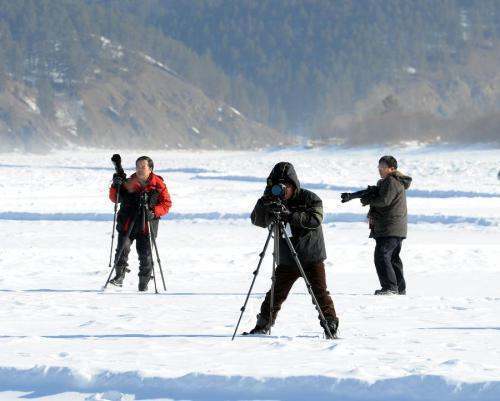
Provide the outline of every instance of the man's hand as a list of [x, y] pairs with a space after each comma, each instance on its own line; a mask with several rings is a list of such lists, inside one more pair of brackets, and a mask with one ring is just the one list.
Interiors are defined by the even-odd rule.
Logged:
[[281, 214], [281, 218], [284, 224], [289, 223], [292, 221], [292, 217], [294, 213], [291, 212], [288, 208], [284, 207], [282, 212]]
[[362, 206], [366, 206], [370, 204], [370, 197], [366, 196], [360, 198], [360, 203], [361, 201]]
[[112, 186], [116, 188], [120, 187], [123, 184], [124, 180], [123, 176], [119, 174], [115, 173], [113, 176], [112, 182]]
[[351, 194], [352, 193], [341, 193], [341, 202], [344, 203], [345, 203], [351, 200], [352, 199]]

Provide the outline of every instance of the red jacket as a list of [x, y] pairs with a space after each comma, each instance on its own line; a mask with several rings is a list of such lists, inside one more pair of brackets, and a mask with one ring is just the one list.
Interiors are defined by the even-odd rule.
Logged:
[[[126, 180], [122, 186], [120, 192], [121, 202], [125, 200], [126, 202], [127, 195], [139, 194], [143, 192], [149, 193], [154, 192], [158, 194], [156, 201], [152, 208], [156, 218], [166, 215], [172, 205], [171, 199], [167, 188], [162, 177], [157, 175], [152, 172], [148, 178], [146, 185], [143, 186], [137, 177], [135, 173]], [[109, 197], [112, 202], [116, 202], [117, 196], [117, 190], [112, 185], [109, 190]]]

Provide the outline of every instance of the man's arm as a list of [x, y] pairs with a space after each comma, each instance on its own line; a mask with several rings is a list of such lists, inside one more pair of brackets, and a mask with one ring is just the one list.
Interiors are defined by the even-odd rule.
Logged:
[[[118, 192], [116, 187], [113, 185], [111, 185], [109, 189], [109, 198], [114, 204], [117, 200], [117, 196]], [[120, 203], [123, 198], [124, 193], [123, 192], [123, 186], [120, 186]]]
[[252, 224], [263, 228], [268, 227], [271, 222], [271, 218], [264, 205], [264, 197], [261, 197], [257, 202], [251, 214], [251, 218]]
[[386, 207], [390, 205], [398, 194], [398, 190], [395, 179], [389, 176], [383, 179], [379, 187], [378, 195], [372, 199], [369, 199], [368, 205], [376, 207]]
[[171, 197], [166, 186], [162, 180], [159, 180], [158, 188], [157, 189], [159, 193], [157, 203], [153, 207], [155, 217], [161, 217], [167, 214], [172, 205]]
[[323, 218], [323, 210], [322, 201], [317, 195], [313, 194], [312, 199], [308, 203], [305, 210], [302, 210], [294, 212], [291, 217], [290, 224], [297, 226], [303, 229], [312, 230], [316, 229], [322, 224]]

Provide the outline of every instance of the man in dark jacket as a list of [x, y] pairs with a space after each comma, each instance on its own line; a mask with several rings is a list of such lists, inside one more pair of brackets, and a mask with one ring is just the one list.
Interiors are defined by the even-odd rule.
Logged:
[[397, 170], [397, 160], [391, 156], [383, 156], [379, 161], [378, 171], [381, 177], [377, 184], [377, 192], [376, 196], [361, 197], [362, 206], [370, 205], [370, 209], [368, 215], [370, 227], [370, 237], [376, 240], [374, 259], [379, 280], [382, 288], [375, 291], [375, 295], [386, 295], [397, 294], [404, 295], [406, 291], [406, 285], [403, 273], [403, 264], [400, 257], [402, 242], [407, 236], [407, 215], [406, 192], [412, 181], [411, 177], [405, 176]]
[[[149, 281], [151, 276], [153, 263], [148, 227], [146, 220], [150, 222], [151, 229], [155, 238], [158, 230], [158, 224], [160, 217], [167, 214], [172, 204], [169, 193], [162, 177], [153, 173], [154, 164], [152, 159], [146, 156], [142, 156], [136, 160], [136, 171], [131, 177], [127, 179], [119, 174], [114, 174], [112, 184], [109, 190], [109, 197], [112, 202], [116, 202], [119, 187], [119, 196], [120, 208], [117, 218], [118, 241], [115, 259], [119, 256], [119, 252], [123, 248], [120, 256], [116, 263], [116, 275], [109, 283], [121, 287], [126, 273], [130, 271], [127, 267], [128, 257], [133, 240], [136, 240], [136, 248], [139, 259], [139, 291], [147, 291]], [[141, 198], [145, 195], [148, 202], [146, 216], [140, 209]], [[133, 226], [129, 237], [127, 234], [132, 224]]]
[[[314, 294], [325, 317], [331, 333], [335, 339], [339, 323], [332, 300], [327, 289], [324, 261], [327, 258], [322, 229], [323, 209], [321, 199], [312, 192], [301, 188], [297, 175], [292, 164], [287, 162], [281, 162], [276, 164], [267, 180], [267, 186], [263, 196], [257, 202], [251, 216], [251, 220], [254, 225], [266, 228], [271, 224], [273, 217], [266, 205], [271, 196], [271, 187], [279, 183], [284, 184], [286, 188], [282, 202], [289, 212], [286, 218], [287, 230], [291, 231], [291, 240], [310, 283]], [[280, 238], [279, 255], [279, 264], [276, 269], [272, 318], [270, 323], [270, 306], [271, 290], [267, 293], [260, 310], [255, 328], [251, 330], [249, 334], [266, 334], [274, 324], [277, 314], [295, 282], [301, 275], [284, 238]]]

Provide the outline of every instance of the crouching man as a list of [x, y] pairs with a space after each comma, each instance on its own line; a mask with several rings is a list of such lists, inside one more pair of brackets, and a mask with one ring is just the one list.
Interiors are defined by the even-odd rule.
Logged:
[[[272, 211], [266, 206], [271, 195], [271, 186], [282, 183], [285, 187], [282, 203], [287, 210], [286, 224], [291, 240], [323, 314], [332, 337], [335, 339], [339, 323], [332, 299], [327, 289], [324, 260], [326, 259], [326, 253], [322, 229], [323, 210], [322, 201], [317, 195], [310, 191], [301, 188], [297, 175], [292, 164], [287, 162], [281, 162], [275, 165], [268, 178], [266, 189], [263, 196], [257, 202], [250, 219], [254, 225], [266, 228], [273, 222]], [[274, 323], [281, 306], [287, 297], [294, 283], [301, 275], [300, 271], [284, 238], [279, 239], [279, 263], [276, 269], [274, 291], [273, 309], [271, 315], [271, 289], [266, 295], [257, 318], [256, 326], [247, 334], [267, 334]], [[326, 329], [324, 333], [328, 336]]]
[[[128, 258], [132, 243], [136, 240], [136, 248], [139, 259], [139, 291], [147, 291], [153, 265], [153, 259], [147, 222], [148, 220], [155, 239], [157, 234], [159, 218], [167, 214], [172, 204], [169, 193], [162, 177], [153, 173], [154, 164], [152, 159], [143, 155], [136, 160], [136, 172], [128, 179], [119, 174], [114, 174], [112, 184], [109, 190], [109, 197], [112, 202], [116, 202], [118, 192], [120, 207], [117, 218], [118, 243], [115, 258], [116, 275], [109, 283], [118, 286], [122, 286], [125, 275], [128, 271]], [[145, 209], [141, 207], [143, 203], [147, 204]]]

